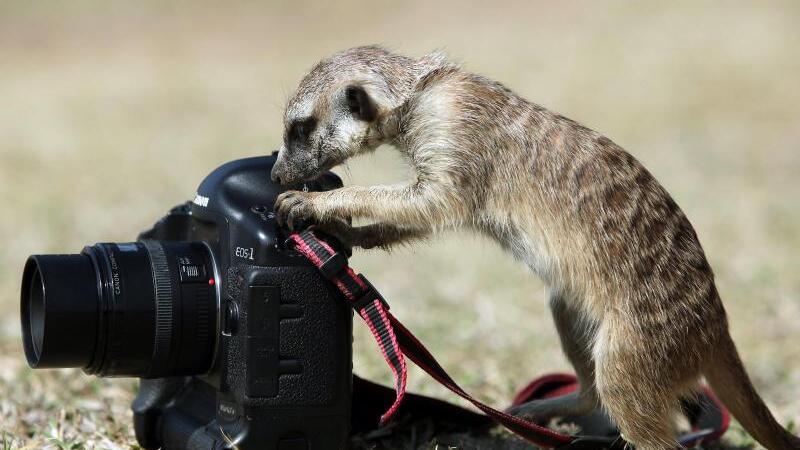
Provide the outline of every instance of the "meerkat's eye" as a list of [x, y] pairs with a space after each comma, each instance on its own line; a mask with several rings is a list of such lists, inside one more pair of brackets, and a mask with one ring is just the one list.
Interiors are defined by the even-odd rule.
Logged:
[[307, 140], [316, 127], [318, 121], [313, 117], [309, 117], [304, 119], [294, 121], [291, 126], [289, 132], [289, 139], [295, 141], [300, 141]]

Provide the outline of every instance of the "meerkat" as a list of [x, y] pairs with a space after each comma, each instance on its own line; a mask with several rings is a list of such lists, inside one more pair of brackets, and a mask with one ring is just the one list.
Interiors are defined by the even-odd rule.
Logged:
[[[277, 198], [277, 221], [291, 228], [303, 220], [312, 220], [350, 246], [385, 247], [420, 239], [436, 231], [465, 228], [484, 233], [524, 263], [547, 284], [552, 314], [563, 348], [580, 381], [580, 392], [550, 400], [532, 402], [512, 410], [515, 414], [541, 422], [555, 416], [584, 414], [600, 406], [617, 425], [625, 439], [641, 450], [679, 449], [672, 420], [683, 399], [690, 398], [702, 375], [755, 440], [771, 450], [800, 449], [800, 440], [778, 424], [752, 385], [728, 331], [727, 318], [708, 263], [691, 223], [669, 194], [635, 158], [605, 136], [520, 97], [502, 84], [466, 71], [437, 54], [412, 59], [374, 46], [351, 48], [321, 61], [305, 76], [286, 107], [284, 140], [271, 174], [273, 180], [285, 184], [312, 179], [352, 157], [375, 150], [380, 144], [392, 144], [413, 168], [415, 178], [406, 184], [367, 187], [349, 186], [326, 192], [287, 191]], [[369, 221], [367, 226], [350, 226], [346, 220], [351, 217]]]

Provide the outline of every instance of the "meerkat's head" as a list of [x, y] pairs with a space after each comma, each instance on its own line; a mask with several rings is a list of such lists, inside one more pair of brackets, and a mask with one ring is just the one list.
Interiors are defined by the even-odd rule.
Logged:
[[418, 60], [395, 54], [379, 47], [369, 46], [345, 50], [319, 62], [303, 79], [285, 109], [283, 142], [271, 174], [273, 181], [288, 184], [313, 179], [351, 157], [372, 150], [393, 137], [392, 112], [404, 102], [418, 79], [423, 59]]

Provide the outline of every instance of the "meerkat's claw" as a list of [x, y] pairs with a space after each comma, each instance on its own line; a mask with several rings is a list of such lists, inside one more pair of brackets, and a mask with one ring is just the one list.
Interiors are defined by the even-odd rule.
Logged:
[[311, 193], [298, 191], [286, 191], [278, 196], [275, 203], [276, 220], [280, 226], [284, 226], [294, 231], [298, 227], [307, 223], [314, 218], [314, 211]]

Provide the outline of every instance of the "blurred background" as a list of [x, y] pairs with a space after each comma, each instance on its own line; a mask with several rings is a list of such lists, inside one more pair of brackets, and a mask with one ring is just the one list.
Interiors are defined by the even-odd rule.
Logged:
[[[378, 43], [415, 56], [440, 48], [468, 69], [498, 80], [530, 99], [604, 133], [640, 159], [672, 193], [695, 226], [715, 270], [737, 344], [760, 392], [783, 423], [800, 423], [800, 28], [800, 2], [779, 2], [572, 2], [520, 1], [494, 4], [451, 0], [390, 2], [225, 2], [224, 6], [195, 2], [0, 2], [0, 232], [3, 242], [0, 263], [0, 448], [131, 448], [134, 443], [128, 407], [136, 382], [127, 379], [99, 380], [72, 370], [33, 372], [26, 368], [19, 338], [18, 291], [23, 262], [30, 253], [77, 252], [87, 243], [130, 240], [174, 205], [191, 198], [199, 181], [220, 163], [240, 157], [267, 154], [279, 146], [282, 107], [303, 74], [320, 58], [353, 45]], [[504, 405], [518, 386], [536, 374], [566, 369], [539, 281], [483, 237], [453, 233], [414, 248], [356, 253], [352, 263], [386, 294], [396, 315], [417, 332], [464, 385], [495, 404]], [[376, 184], [403, 179], [408, 171], [387, 147], [340, 170], [346, 184]], [[388, 373], [363, 326], [357, 326], [355, 369], [359, 374], [388, 382]], [[445, 393], [419, 371], [411, 372], [410, 389], [443, 397]], [[741, 432], [734, 429], [729, 441], [747, 443]]]

